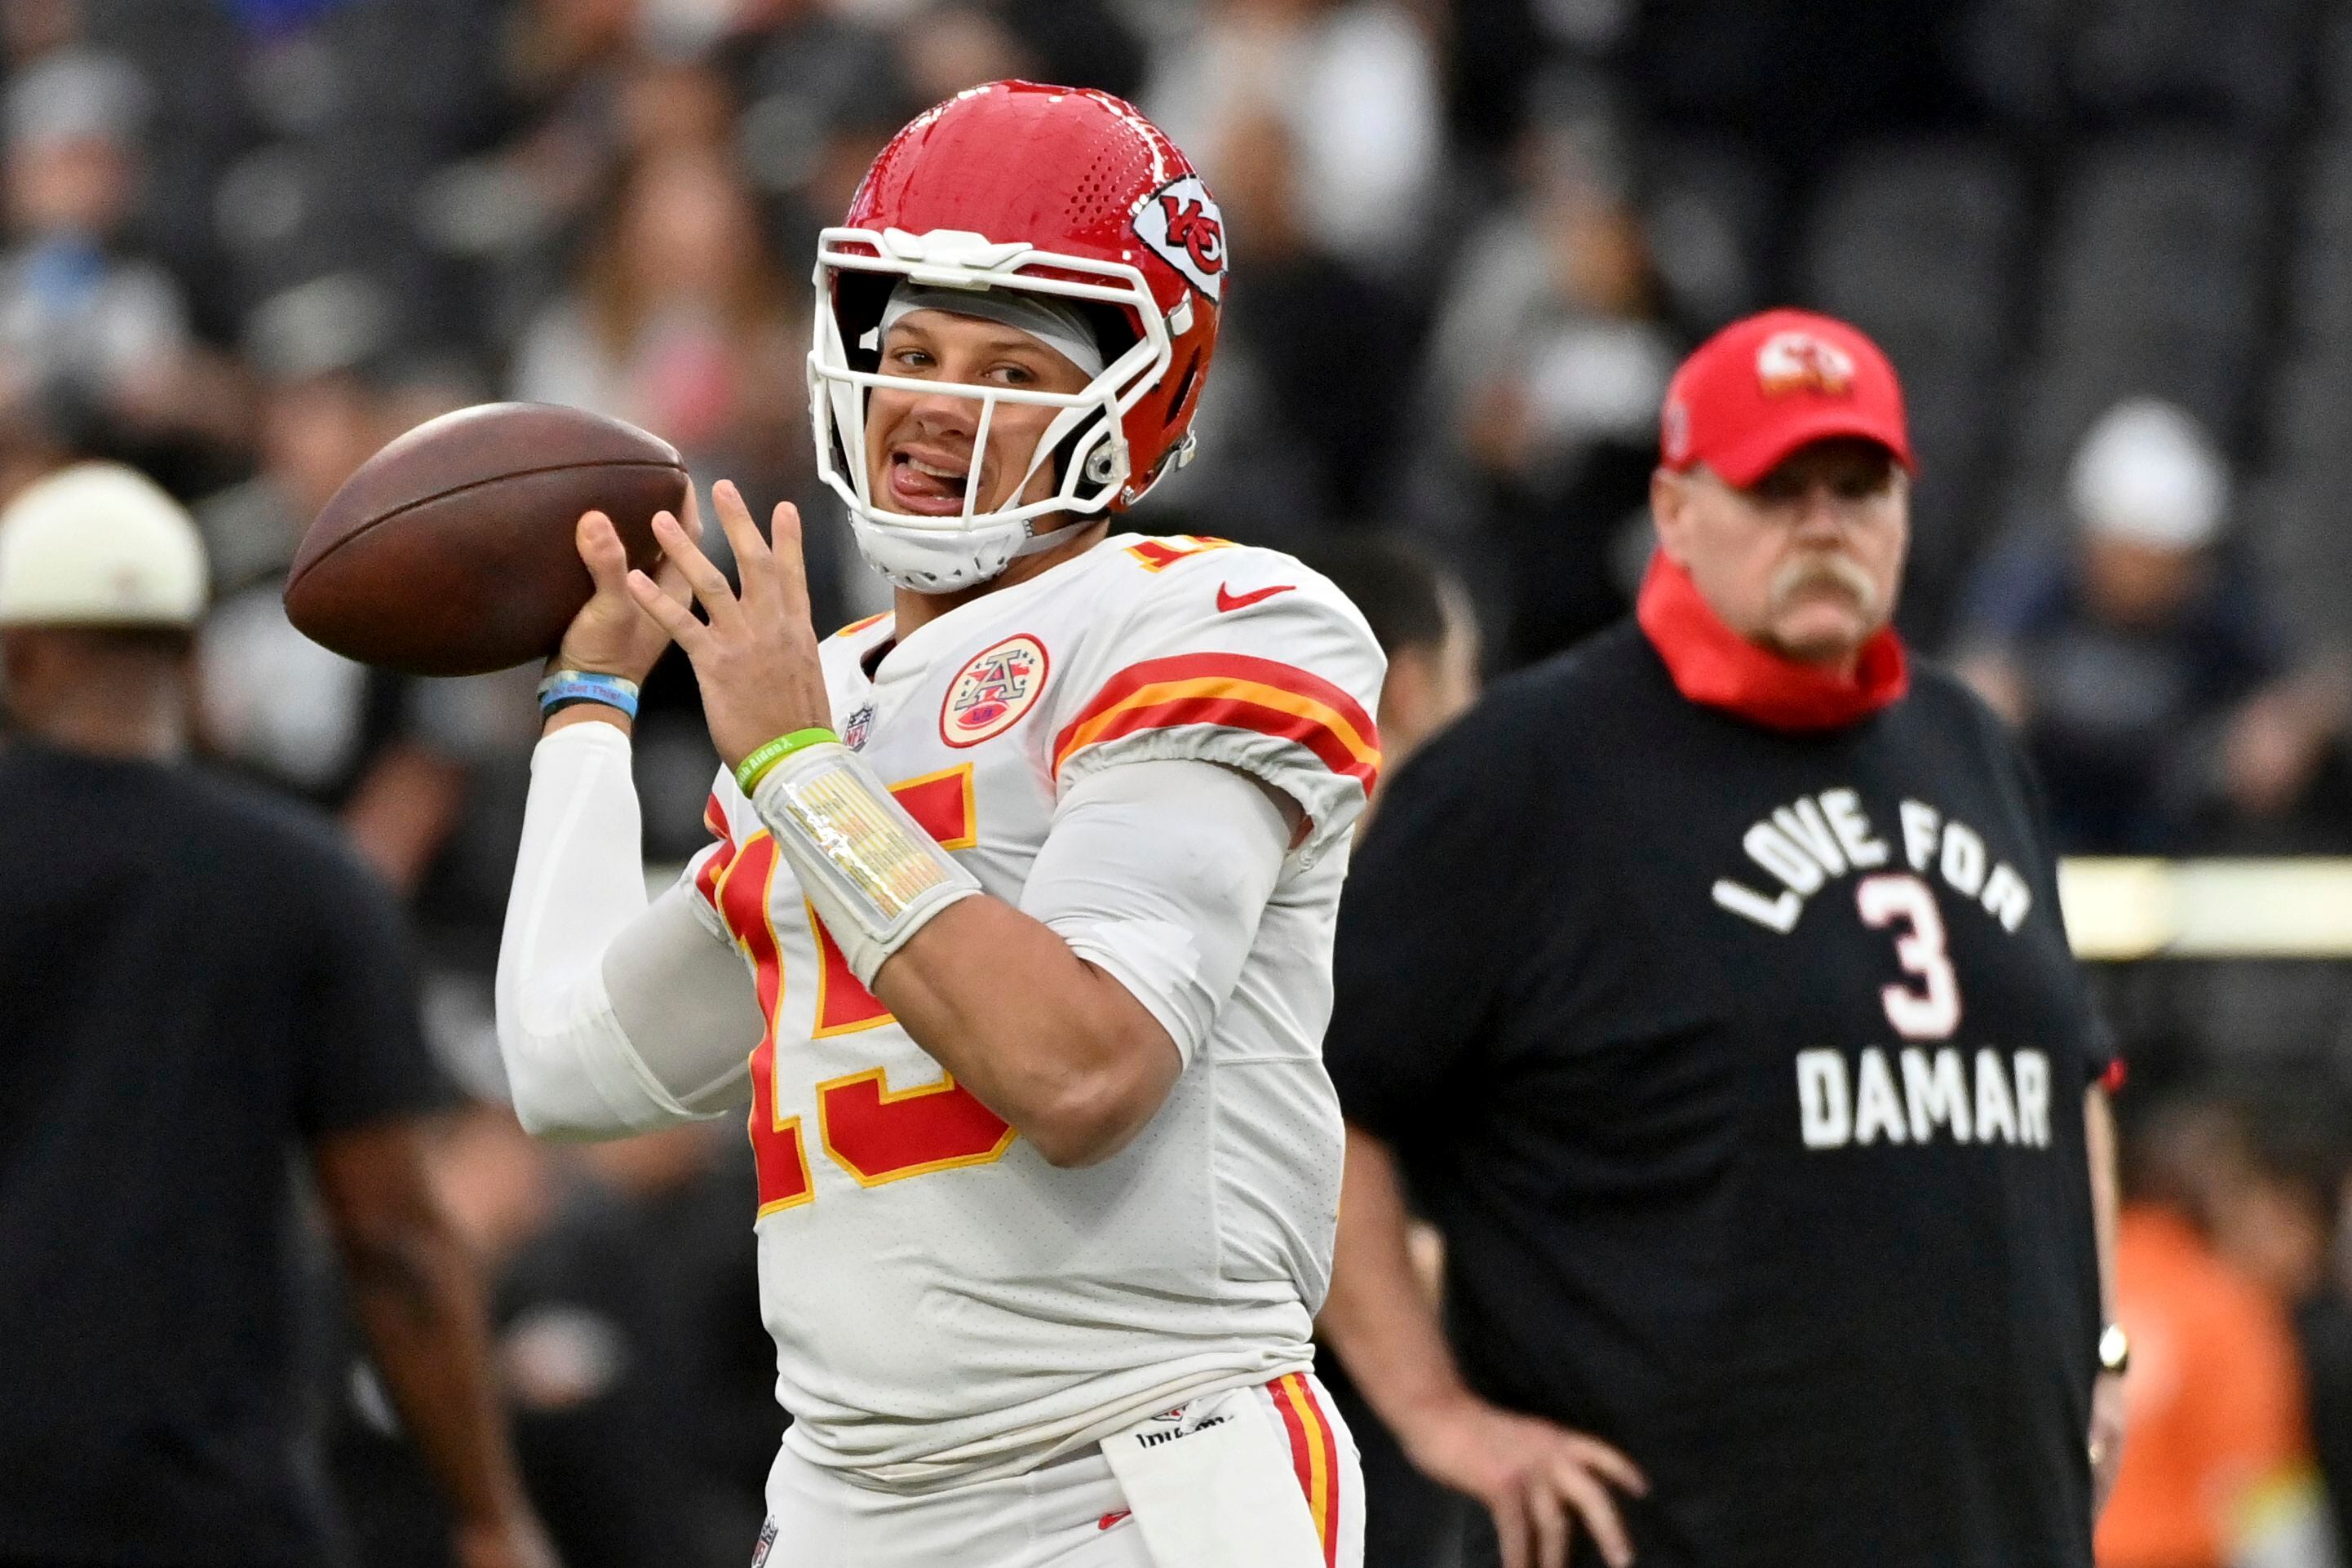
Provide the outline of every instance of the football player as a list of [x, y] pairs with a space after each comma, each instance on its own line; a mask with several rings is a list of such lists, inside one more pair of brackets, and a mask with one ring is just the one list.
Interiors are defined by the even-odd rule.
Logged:
[[[916, 119], [878, 155], [843, 226], [821, 236], [812, 380], [817, 455], [866, 559], [896, 585], [895, 610], [819, 642], [811, 629], [794, 510], [778, 507], [767, 540], [727, 484], [714, 504], [740, 566], [740, 592], [698, 550], [693, 518], [660, 520], [661, 580], [629, 572], [610, 522], [592, 512], [578, 537], [597, 587], [555, 660], [499, 967], [499, 1028], [518, 1110], [538, 1132], [593, 1138], [746, 1110], [756, 1155], [762, 1311], [778, 1346], [779, 1398], [794, 1418], [769, 1479], [767, 1538], [806, 1563], [1310, 1568], [1361, 1559], [1356, 1451], [1310, 1373], [1309, 1330], [1331, 1262], [1343, 1130], [1321, 1058], [1334, 918], [1352, 828], [1377, 773], [1381, 655], [1362, 618], [1331, 584], [1285, 555], [1202, 539], [1111, 535], [1108, 523], [1187, 458], [1224, 290], [1225, 239], [1215, 202], [1181, 153], [1131, 106], [1102, 93], [1007, 81], [972, 89]], [[673, 637], [692, 659], [723, 768], [709, 805], [714, 842], [662, 897], [644, 893], [627, 735], [636, 683]]]

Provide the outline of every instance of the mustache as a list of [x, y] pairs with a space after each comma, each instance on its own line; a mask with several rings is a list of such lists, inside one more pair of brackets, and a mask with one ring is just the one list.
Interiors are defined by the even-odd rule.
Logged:
[[1843, 591], [1854, 602], [1857, 611], [1867, 618], [1878, 613], [1880, 594], [1876, 584], [1862, 565], [1840, 552], [1801, 555], [1784, 563], [1775, 574], [1769, 586], [1769, 605], [1776, 614], [1784, 609], [1800, 593], [1824, 586]]

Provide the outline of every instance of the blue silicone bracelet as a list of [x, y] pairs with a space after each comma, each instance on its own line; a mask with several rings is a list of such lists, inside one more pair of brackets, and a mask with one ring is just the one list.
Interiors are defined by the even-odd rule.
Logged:
[[538, 686], [539, 701], [543, 715], [573, 702], [591, 701], [612, 707], [634, 719], [637, 712], [640, 689], [635, 682], [614, 675], [579, 671], [560, 670], [550, 673]]

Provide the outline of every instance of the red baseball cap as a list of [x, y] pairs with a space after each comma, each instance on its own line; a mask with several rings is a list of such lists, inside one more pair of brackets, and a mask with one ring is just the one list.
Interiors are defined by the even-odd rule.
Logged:
[[1892, 364], [1872, 340], [1846, 322], [1811, 311], [1779, 308], [1742, 319], [1719, 331], [1685, 360], [1671, 380], [1662, 412], [1661, 451], [1664, 467], [1684, 471], [1702, 462], [1728, 484], [1743, 489], [1755, 484], [1799, 447], [1832, 437], [1860, 437], [1884, 445], [1906, 469], [1914, 468], [1901, 389]]

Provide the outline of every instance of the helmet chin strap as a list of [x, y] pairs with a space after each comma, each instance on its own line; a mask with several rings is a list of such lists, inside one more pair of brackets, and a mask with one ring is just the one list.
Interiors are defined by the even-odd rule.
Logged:
[[1068, 521], [1058, 524], [1047, 531], [1037, 531], [1033, 523], [1031, 535], [1017, 547], [1013, 553], [1016, 558], [1040, 553], [1066, 542], [1071, 531], [1085, 524], [1102, 520], [1098, 514], [1068, 515]]

